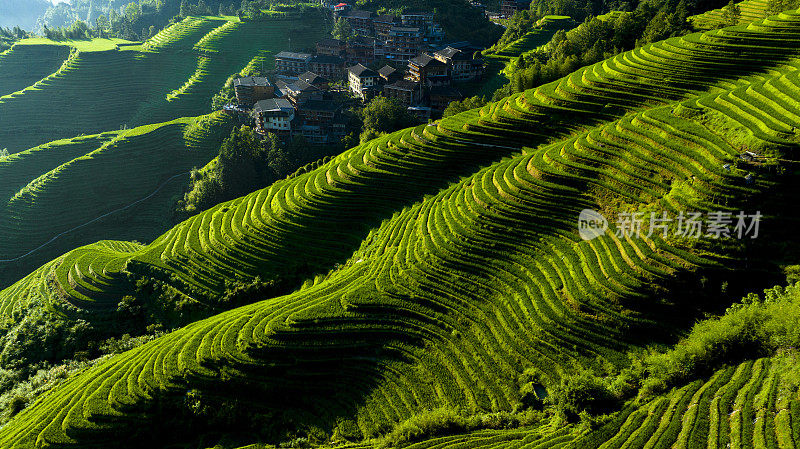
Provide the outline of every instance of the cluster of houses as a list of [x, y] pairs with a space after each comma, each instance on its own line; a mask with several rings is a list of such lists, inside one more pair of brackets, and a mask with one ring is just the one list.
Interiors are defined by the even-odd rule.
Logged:
[[373, 47], [365, 52], [375, 59], [384, 59], [405, 62], [429, 46], [441, 44], [445, 36], [444, 29], [435, 21], [434, 12], [418, 11], [407, 11], [398, 16], [385, 14], [378, 15], [369, 11], [354, 10], [346, 3], [339, 3], [333, 7], [335, 19], [346, 19], [354, 33], [362, 38], [360, 44]]
[[473, 0], [469, 2], [473, 8], [477, 8], [483, 11], [484, 15], [492, 21], [497, 21], [510, 18], [520, 11], [529, 9], [530, 7], [531, 0], [500, 0], [500, 7], [499, 11], [490, 11], [480, 0]]
[[346, 102], [343, 93], [350, 92], [357, 100], [366, 101], [380, 95], [396, 99], [422, 120], [442, 112], [450, 102], [463, 98], [456, 84], [479, 80], [484, 74], [484, 60], [479, 57], [478, 48], [464, 41], [443, 45], [444, 34], [431, 12], [407, 12], [399, 16], [379, 15], [366, 11], [353, 10], [345, 3], [330, 5], [335, 17], [347, 20], [358, 35], [347, 40], [323, 39], [317, 42], [313, 53], [282, 51], [275, 56], [275, 72], [273, 77], [247, 77], [234, 80], [234, 89], [238, 105], [229, 110], [250, 113], [258, 133], [274, 133], [285, 138], [300, 134], [309, 142], [322, 144], [340, 141], [346, 133], [346, 120], [341, 113]]
[[234, 80], [234, 90], [239, 107], [250, 111], [256, 131], [261, 134], [272, 133], [284, 138], [300, 134], [310, 142], [322, 144], [340, 141], [346, 132], [345, 121], [340, 114], [342, 103], [329, 91], [330, 81], [325, 77], [306, 71], [292, 80], [277, 79], [273, 84], [267, 77], [247, 77]]
[[525, 10], [529, 9], [531, 0], [502, 0], [500, 4], [500, 16], [503, 18], [510, 18], [520, 10]]
[[455, 87], [458, 83], [479, 80], [485, 71], [483, 59], [474, 57], [473, 48], [467, 44], [458, 43], [435, 51], [421, 53], [409, 60], [404, 71], [387, 64], [377, 71], [359, 63], [347, 69], [349, 88], [353, 95], [364, 100], [368, 100], [378, 95], [396, 99], [422, 118], [429, 118], [432, 114], [441, 113], [451, 101], [462, 100], [462, 93]]

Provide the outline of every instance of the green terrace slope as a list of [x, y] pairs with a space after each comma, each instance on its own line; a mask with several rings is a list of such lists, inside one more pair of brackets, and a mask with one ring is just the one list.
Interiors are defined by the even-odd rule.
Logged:
[[487, 72], [488, 78], [480, 92], [491, 93], [508, 81], [506, 70], [510, 65], [515, 63], [515, 59], [526, 53], [532, 52], [548, 43], [558, 29], [569, 29], [575, 26], [574, 22], [569, 16], [546, 16], [539, 21], [534, 29], [518, 39], [501, 48], [488, 49], [482, 52], [488, 63]]
[[0, 95], [1, 96], [10, 94], [33, 84], [58, 70], [69, 55], [70, 49], [66, 46], [42, 45], [18, 45], [0, 54]]
[[[764, 18], [767, 14], [767, 9], [769, 5], [769, 0], [744, 0], [736, 3], [740, 9], [741, 13], [739, 20], [739, 24], [755, 21]], [[709, 29], [718, 28], [725, 25], [725, 21], [723, 8], [719, 8], [688, 18], [697, 29]]]
[[[230, 75], [244, 68], [253, 58], [278, 52], [291, 46], [296, 49], [309, 47], [327, 32], [323, 20], [313, 15], [306, 18], [277, 16], [260, 22], [241, 22], [235, 18], [188, 18], [164, 30], [142, 45], [104, 45], [114, 41], [102, 41], [103, 45], [93, 45], [94, 41], [70, 44], [36, 39], [32, 48], [24, 41], [18, 43], [0, 59], [0, 73], [5, 73], [7, 64], [11, 73], [22, 72], [9, 81], [0, 81], [0, 119], [0, 146], [14, 153], [54, 140], [172, 120], [180, 117], [201, 115], [209, 111], [211, 98]], [[51, 53], [66, 57], [58, 67]], [[21, 69], [19, 59], [25, 59], [27, 67]], [[50, 54], [41, 48], [51, 47]]]
[[796, 378], [797, 366], [796, 353], [746, 362], [717, 371], [707, 379], [698, 380], [640, 406], [627, 409], [612, 423], [571, 443], [568, 447], [577, 449], [606, 448], [659, 448], [676, 447], [741, 448], [745, 447], [764, 448], [792, 448], [800, 435], [800, 400]]
[[[408, 449], [448, 449], [465, 448], [478, 449], [501, 448], [505, 449], [560, 448], [578, 449], [655, 448], [769, 448], [792, 448], [800, 435], [800, 390], [797, 384], [797, 354], [790, 352], [733, 365], [639, 405], [631, 405], [623, 410], [608, 424], [584, 435], [576, 435], [569, 426], [556, 427], [551, 424], [511, 430], [484, 430], [427, 439], [404, 447]], [[351, 448], [373, 448], [381, 446], [373, 444], [345, 446]]]
[[112, 239], [150, 241], [170, 227], [176, 196], [182, 191], [187, 174], [193, 167], [203, 165], [216, 156], [219, 146], [231, 127], [230, 119], [221, 112], [197, 118], [184, 118], [160, 124], [57, 141], [15, 154], [0, 162], [0, 268], [0, 285], [9, 285], [24, 273], [72, 248], [96, 241], [99, 234]]
[[[12, 318], [17, 305], [36, 297], [67, 317], [97, 317], [110, 312], [126, 291], [125, 272], [157, 277], [200, 302], [216, 296], [227, 279], [267, 278], [306, 265], [314, 271], [333, 270], [292, 294], [264, 300], [203, 319], [84, 371], [37, 400], [0, 431], [0, 447], [142, 445], [152, 429], [169, 428], [177, 443], [196, 444], [194, 438], [181, 439], [181, 407], [188, 389], [221, 400], [236, 400], [247, 411], [275, 412], [276, 426], [312, 426], [356, 438], [378, 434], [419, 411], [442, 406], [459, 407], [468, 412], [511, 410], [522, 405], [517, 379], [524, 370], [535, 370], [549, 387], [577, 365], [620, 364], [630, 346], [644, 345], [668, 331], [653, 320], [683, 309], [658, 300], [694, 288], [689, 275], [717, 271], [735, 283], [746, 270], [744, 248], [703, 238], [696, 242], [672, 237], [618, 237], [614, 231], [588, 242], [578, 238], [575, 219], [583, 208], [599, 209], [611, 217], [623, 210], [707, 211], [760, 209], [769, 217], [777, 215], [782, 177], [765, 174], [746, 185], [744, 170], [722, 168], [747, 146], [779, 160], [796, 160], [800, 109], [792, 99], [800, 95], [800, 13], [785, 13], [758, 23], [667, 40], [613, 57], [550, 84], [439, 122], [391, 134], [347, 151], [330, 162], [195, 216], [144, 247], [103, 242], [71, 251], [1, 293], [4, 314]], [[559, 447], [574, 436], [538, 430], [525, 444]]]
[[[586, 129], [604, 119], [620, 118], [626, 111], [685, 97], [715, 84], [728, 87], [735, 78], [782, 64], [794, 54], [793, 41], [787, 40], [783, 50], [764, 37], [755, 48], [738, 37], [740, 33], [762, 36], [761, 30], [747, 31], [726, 30], [667, 41], [620, 55], [579, 71], [559, 81], [440, 122], [435, 126], [421, 126], [394, 133], [343, 153], [325, 167], [223, 205], [180, 224], [141, 251], [124, 257], [133, 271], [167, 279], [190, 296], [199, 298], [219, 295], [230, 278], [271, 278], [310, 264], [312, 271], [327, 270], [353, 253], [372, 227], [408, 204], [447, 186], [452, 180], [474, 172], [475, 168], [498, 158], [516, 154], [525, 146], [530, 147]], [[113, 296], [102, 302], [92, 297], [94, 280], [87, 265], [78, 270], [70, 262], [80, 258], [85, 265], [98, 258], [92, 272], [102, 272], [107, 258], [90, 247], [72, 252], [57, 270], [58, 298], [64, 292], [74, 306], [115, 308], [118, 298]], [[691, 171], [663, 177], [683, 182], [696, 174]], [[635, 129], [639, 121], [627, 116], [623, 121]], [[88, 287], [89, 293], [75, 291], [75, 286]], [[739, 149], [730, 149], [726, 157], [732, 159]], [[678, 170], [665, 163], [658, 170]], [[2, 300], [14, 303], [6, 291]], [[50, 297], [47, 302], [57, 306], [59, 302]], [[304, 248], [304, 254], [296, 255], [297, 248]], [[718, 56], [711, 56], [710, 45]]]

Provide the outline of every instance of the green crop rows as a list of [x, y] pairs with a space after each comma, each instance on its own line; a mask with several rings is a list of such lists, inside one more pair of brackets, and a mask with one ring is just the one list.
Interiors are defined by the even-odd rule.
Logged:
[[[179, 119], [166, 123], [54, 142], [16, 154], [0, 163], [0, 193], [5, 200], [0, 212], [0, 232], [3, 236], [3, 244], [0, 248], [0, 260], [14, 260], [4, 263], [5, 271], [0, 278], [10, 283], [14, 272], [10, 267], [42, 263], [59, 255], [64, 249], [97, 241], [97, 235], [126, 240], [155, 238], [165, 227], [163, 218], [169, 216], [174, 206], [171, 197], [180, 191], [189, 171], [215, 157], [220, 143], [230, 129], [230, 119], [224, 114], [216, 113], [195, 119]], [[111, 212], [134, 208], [120, 222]], [[49, 243], [54, 236], [58, 236], [57, 242]], [[101, 219], [110, 214], [110, 219]]]
[[718, 371], [705, 381], [697, 381], [641, 406], [630, 414], [622, 424], [615, 423], [570, 443], [570, 448], [663, 448], [674, 447], [693, 448], [792, 447], [800, 429], [798, 422], [800, 410], [796, 386], [784, 385], [785, 370], [780, 370], [780, 362], [767, 358], [747, 362]]
[[[748, 23], [765, 17], [769, 2], [768, 0], [744, 0], [737, 3], [741, 14], [739, 19], [739, 23]], [[699, 29], [712, 29], [724, 25], [724, 16], [723, 9], [720, 8], [690, 17], [689, 19], [694, 26]]]
[[[728, 134], [735, 128], [753, 145], [794, 161], [800, 115], [800, 13], [785, 13], [763, 21], [655, 43], [584, 68], [557, 81], [433, 124], [399, 131], [352, 148], [329, 162], [192, 217], [145, 246], [104, 241], [71, 251], [0, 293], [0, 311], [13, 318], [16, 305], [35, 295], [60, 314], [92, 320], [106, 316], [126, 292], [117, 279], [125, 273], [155, 277], [198, 301], [221, 293], [229, 279], [269, 278], [304, 265], [323, 275], [289, 295], [247, 305], [196, 322], [86, 370], [40, 398], [0, 430], [1, 447], [90, 446], [153, 424], [150, 412], [165, 399], [195, 388], [225, 396], [233, 392], [261, 407], [303, 416], [322, 428], [353, 427], [364, 437], [374, 436], [425, 408], [448, 406], [475, 413], [515, 409], [522, 399], [514, 380], [524, 370], [534, 370], [550, 386], [577, 365], [615, 364], [655, 326], [653, 318], [629, 305], [653, 300], [653, 288], [679, 285], [684, 275], [710, 268], [736, 270], [743, 255], [734, 250], [719, 254], [672, 237], [632, 238], [609, 233], [591, 241], [580, 240], [575, 224], [579, 212], [587, 207], [611, 214], [623, 210], [741, 210], [773, 186], [766, 178], [747, 185], [744, 170], [726, 168], [744, 148]], [[585, 436], [546, 427], [452, 435], [423, 442], [411, 447], [726, 447], [792, 446], [786, 440], [796, 433], [798, 405], [782, 396], [769, 359], [728, 368], [622, 413], [607, 426]]]
[[[172, 177], [204, 165], [215, 156], [222, 135], [229, 126], [220, 116], [192, 118], [209, 112], [211, 98], [232, 73], [256, 62], [268, 69], [272, 54], [287, 47], [289, 38], [295, 46], [308, 46], [324, 33], [324, 26], [316, 20], [282, 17], [256, 22], [241, 22], [236, 18], [190, 17], [163, 30], [143, 44], [104, 39], [56, 42], [41, 38], [24, 39], [0, 56], [0, 147], [8, 149], [14, 156], [0, 163], [0, 233], [0, 288], [5, 287], [36, 267], [70, 249], [102, 239], [114, 239], [150, 241], [174, 224], [170, 217], [174, 196], [179, 194], [186, 177]], [[109, 212], [126, 211], [105, 218]]]
[[242, 22], [217, 18], [198, 18], [190, 17], [162, 31], [141, 46], [112, 45], [95, 48], [88, 42], [70, 51], [70, 47], [56, 43], [29, 45], [24, 40], [0, 56], [0, 70], [13, 76], [0, 82], [0, 138], [0, 147], [14, 153], [54, 140], [172, 120], [180, 117], [201, 115], [209, 111], [211, 98], [230, 75], [242, 69], [255, 57], [287, 48], [289, 38], [294, 49], [308, 47], [326, 32], [323, 24], [310, 20], [276, 18], [267, 22]]
[[[8, 50], [0, 55], [0, 71], [3, 75], [0, 79], [0, 96], [7, 95], [31, 85], [59, 69], [69, 55], [69, 47], [65, 46], [41, 45], [20, 45]], [[33, 65], [31, 61], [37, 61]]]

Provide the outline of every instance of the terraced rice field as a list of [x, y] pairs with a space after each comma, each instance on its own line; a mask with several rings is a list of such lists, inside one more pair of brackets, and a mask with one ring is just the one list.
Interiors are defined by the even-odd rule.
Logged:
[[[752, 22], [763, 18], [768, 14], [766, 13], [769, 4], [769, 0], [744, 0], [737, 3], [741, 12], [739, 23], [742, 24]], [[725, 25], [724, 20], [723, 9], [719, 8], [688, 18], [697, 29], [713, 29]]]
[[[760, 208], [768, 223], [780, 210], [766, 198], [780, 187], [782, 177], [765, 173], [745, 183], [746, 170], [726, 167], [748, 146], [778, 161], [797, 161], [800, 116], [800, 10], [741, 26], [661, 41], [584, 68], [557, 81], [436, 123], [392, 133], [347, 151], [326, 164], [195, 216], [145, 246], [106, 242], [79, 248], [49, 263], [0, 294], [1, 312], [12, 319], [19, 304], [35, 298], [69, 318], [99, 319], [115, 308], [126, 286], [118, 280], [126, 274], [155, 276], [199, 302], [220, 292], [226, 279], [268, 278], [306, 264], [322, 274], [288, 296], [269, 298], [196, 322], [86, 370], [44, 395], [0, 430], [0, 447], [135, 445], [142, 430], [158, 426], [153, 411], [168, 415], [168, 402], [192, 389], [220, 397], [238, 398], [254, 409], [278, 411], [303, 425], [364, 437], [374, 436], [422, 410], [446, 406], [472, 413], [513, 410], [521, 405], [518, 375], [532, 369], [549, 388], [577, 366], [620, 365], [628, 349], [649, 344], [660, 331], [650, 306], [667, 290], [692, 289], [686, 279], [712, 269], [734, 280], [746, 273], [743, 247], [724, 247], [705, 237], [694, 243], [673, 236], [619, 236], [614, 222], [607, 234], [587, 242], [578, 236], [576, 219], [581, 209], [596, 209], [611, 217], [619, 211], [734, 211]], [[723, 369], [712, 376], [618, 413], [609, 424], [590, 434], [542, 426], [504, 432], [484, 431], [421, 442], [412, 447], [726, 447], [792, 447], [799, 430], [797, 390], [782, 392], [771, 360], [763, 359]]]
[[793, 447], [800, 431], [800, 403], [797, 386], [789, 383], [785, 377], [787, 364], [795, 365], [797, 360], [778, 357], [750, 361], [723, 369], [704, 380], [699, 380], [635, 408], [629, 408], [613, 423], [572, 443], [570, 447], [593, 448], [697, 447], [720, 448], [728, 447], [785, 448]]
[[175, 197], [181, 193], [191, 168], [203, 165], [216, 156], [221, 142], [230, 132], [231, 120], [221, 112], [193, 119], [184, 118], [160, 124], [57, 141], [18, 153], [0, 163], [0, 233], [3, 243], [0, 247], [1, 285], [15, 282], [14, 275], [31, 269], [59, 255], [68, 249], [94, 242], [100, 234], [110, 239], [150, 241], [170, 226]]
[[[63, 45], [57, 42], [42, 45], [43, 39], [18, 43], [0, 57], [0, 73], [10, 72], [13, 77], [0, 81], [0, 146], [14, 153], [55, 140], [167, 121], [186, 116], [197, 116], [209, 112], [211, 98], [230, 75], [243, 69], [254, 57], [268, 55], [289, 48], [289, 38], [293, 49], [309, 48], [317, 40], [327, 34], [323, 23], [308, 19], [278, 17], [266, 22], [241, 22], [236, 19], [190, 17], [164, 30], [139, 47], [108, 41], [95, 45], [93, 41]], [[23, 66], [19, 61], [29, 61]]]
[[481, 52], [487, 61], [486, 79], [478, 94], [491, 96], [494, 91], [508, 82], [508, 70], [514, 59], [519, 57], [526, 53], [534, 51], [548, 43], [558, 29], [568, 29], [574, 26], [571, 18], [564, 16], [547, 16], [539, 21], [539, 27], [527, 33], [521, 38], [509, 44], [503, 48]]
[[0, 56], [0, 146], [17, 155], [0, 163], [0, 287], [6, 287], [45, 262], [70, 249], [102, 239], [152, 240], [173, 225], [172, 207], [185, 182], [185, 177], [174, 177], [209, 162], [216, 154], [221, 130], [228, 128], [217, 115], [206, 129], [192, 125], [210, 110], [210, 100], [230, 75], [255, 62], [268, 69], [273, 62], [272, 53], [288, 48], [290, 38], [294, 49], [309, 46], [326, 32], [316, 19], [278, 17], [262, 22], [241, 22], [235, 17], [190, 17], [166, 29], [143, 44], [107, 39], [56, 42], [41, 38], [24, 39]]
[[0, 54], [0, 95], [4, 96], [15, 92], [33, 84], [58, 70], [68, 57], [70, 50], [68, 46], [40, 45], [20, 45], [16, 48], [10, 49]]
[[[64, 315], [99, 316], [117, 305], [122, 269], [154, 275], [197, 299], [220, 290], [225, 279], [266, 277], [303, 263], [328, 270], [346, 259], [325, 277], [288, 296], [265, 300], [197, 322], [86, 371], [40, 399], [0, 431], [2, 446], [89, 445], [151, 425], [147, 413], [157, 400], [193, 388], [237, 392], [262, 408], [278, 407], [325, 429], [349, 427], [368, 437], [424, 408], [446, 405], [473, 411], [512, 410], [521, 398], [513, 380], [525, 369], [533, 369], [551, 384], [574, 364], [617, 363], [626, 349], [652, 332], [652, 317], [630, 305], [650, 301], [653, 285], [676, 287], [683, 274], [720, 266], [716, 255], [700, 252], [675, 239], [618, 237], [614, 232], [587, 242], [577, 236], [574, 221], [580, 210], [708, 210], [745, 208], [774, 182], [743, 183], [744, 172], [723, 169], [742, 150], [725, 139], [731, 126], [742, 130], [752, 141], [787, 159], [795, 157], [800, 111], [789, 99], [800, 95], [800, 13], [786, 13], [758, 23], [672, 39], [631, 51], [581, 70], [558, 81], [437, 123], [397, 132], [345, 152], [326, 165], [215, 208], [186, 221], [143, 248], [105, 242], [72, 251], [1, 293], [4, 313], [12, 316], [16, 304], [37, 295]], [[727, 432], [731, 441], [771, 441], [770, 425], [747, 434], [749, 418], [781, 416], [772, 426], [797, 426], [777, 404], [766, 360], [721, 372], [619, 417], [622, 424], [585, 437], [609, 447], [624, 443], [640, 448], [656, 434], [664, 444], [717, 441]], [[530, 434], [473, 434], [418, 447], [455, 447], [484, 439], [489, 447], [509, 447], [508, 437], [515, 447], [561, 447], [577, 435], [536, 432]], [[723, 401], [713, 396], [721, 390], [742, 413], [727, 425], [694, 425], [699, 412]], [[725, 253], [729, 271], [735, 276], [737, 252]], [[707, 125], [709, 115], [725, 121], [723, 129]], [[741, 386], [754, 373], [766, 373], [761, 381]], [[40, 282], [52, 275], [59, 295]]]
[[518, 57], [522, 54], [535, 49], [549, 42], [556, 30], [557, 29], [542, 29], [528, 32], [521, 38], [511, 43], [500, 50], [495, 52], [494, 55], [505, 58], [514, 58]]

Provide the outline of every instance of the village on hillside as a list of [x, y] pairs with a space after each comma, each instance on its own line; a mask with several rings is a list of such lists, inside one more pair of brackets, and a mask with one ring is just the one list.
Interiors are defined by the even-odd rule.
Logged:
[[[225, 107], [227, 112], [247, 116], [259, 134], [273, 133], [285, 139], [300, 135], [309, 143], [325, 144], [339, 142], [347, 134], [346, 119], [342, 113], [349, 107], [362, 105], [379, 96], [394, 99], [407, 108], [408, 112], [422, 122], [440, 117], [450, 103], [465, 98], [460, 85], [481, 81], [486, 66], [480, 52], [483, 48], [464, 41], [445, 43], [445, 34], [432, 11], [406, 11], [399, 15], [380, 14], [352, 8], [348, 3], [333, 3], [323, 0], [323, 4], [330, 9], [335, 23], [345, 23], [350, 34], [347, 39], [326, 38], [318, 41], [312, 51], [301, 52], [288, 50], [279, 52], [274, 58], [274, 71], [264, 76], [250, 76], [233, 80], [236, 102]], [[473, 2], [472, 7], [481, 9], [485, 15], [507, 16], [526, 6], [524, 0], [503, 0], [500, 13], [487, 12], [481, 3]]]

